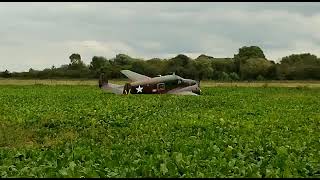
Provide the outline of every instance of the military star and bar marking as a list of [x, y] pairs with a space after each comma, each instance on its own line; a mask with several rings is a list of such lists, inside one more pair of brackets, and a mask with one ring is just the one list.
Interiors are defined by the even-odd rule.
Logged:
[[142, 91], [143, 87], [140, 87], [140, 84], [138, 88], [136, 88], [138, 94], [140, 91], [142, 94]]

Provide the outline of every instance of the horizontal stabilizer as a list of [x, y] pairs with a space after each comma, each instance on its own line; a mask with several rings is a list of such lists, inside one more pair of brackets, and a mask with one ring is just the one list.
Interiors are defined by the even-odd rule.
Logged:
[[111, 91], [113, 93], [118, 94], [122, 94], [123, 92], [123, 87], [125, 86], [121, 85], [120, 85], [109, 83], [105, 84], [100, 88], [107, 91]]

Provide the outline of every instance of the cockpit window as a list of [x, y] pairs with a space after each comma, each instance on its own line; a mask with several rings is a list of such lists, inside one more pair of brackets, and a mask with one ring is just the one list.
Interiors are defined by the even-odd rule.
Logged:
[[165, 84], [163, 83], [159, 83], [158, 85], [158, 89], [161, 90], [165, 90]]
[[175, 75], [177, 79], [182, 79], [180, 76], [176, 75]]

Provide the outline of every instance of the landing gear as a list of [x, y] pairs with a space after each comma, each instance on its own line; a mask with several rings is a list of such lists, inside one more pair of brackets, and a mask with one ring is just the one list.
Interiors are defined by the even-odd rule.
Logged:
[[131, 87], [130, 83], [126, 83], [124, 87], [123, 94], [131, 94]]

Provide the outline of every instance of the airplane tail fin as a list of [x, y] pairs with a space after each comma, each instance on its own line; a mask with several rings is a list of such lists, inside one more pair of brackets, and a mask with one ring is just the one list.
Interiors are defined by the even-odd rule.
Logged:
[[99, 79], [99, 88], [101, 88], [109, 83], [108, 82], [108, 81], [105, 77], [104, 73], [101, 73]]
[[103, 89], [104, 90], [110, 91], [116, 94], [122, 94], [123, 92], [123, 87], [125, 86], [109, 83], [108, 81], [105, 77], [104, 73], [101, 73], [99, 79], [99, 88]]

